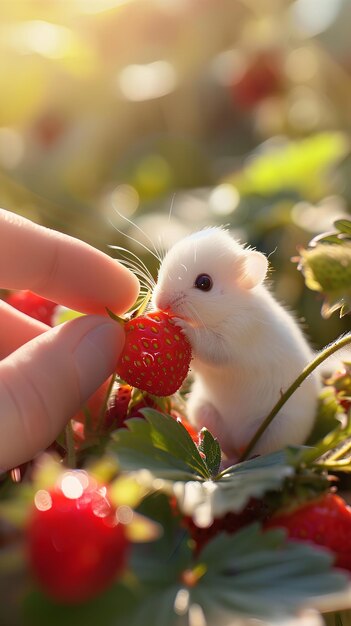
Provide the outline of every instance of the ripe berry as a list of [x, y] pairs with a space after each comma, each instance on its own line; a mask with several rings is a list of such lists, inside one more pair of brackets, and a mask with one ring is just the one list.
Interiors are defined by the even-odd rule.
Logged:
[[33, 318], [38, 320], [50, 326], [53, 326], [53, 316], [57, 303], [54, 302], [36, 294], [28, 290], [22, 290], [14, 292], [7, 296], [6, 302], [18, 310]]
[[280, 60], [273, 51], [265, 53], [262, 52], [251, 60], [244, 72], [232, 83], [231, 90], [232, 97], [235, 103], [244, 109], [249, 109], [254, 107], [266, 98], [279, 93], [282, 89], [281, 64]]
[[191, 357], [191, 348], [189, 342], [176, 326], [174, 321], [167, 313], [160, 311], [155, 311], [130, 320], [125, 323], [126, 340], [116, 370], [120, 377], [132, 386], [158, 396], [169, 396], [178, 390], [188, 373]]
[[122, 384], [117, 387], [105, 416], [105, 424], [107, 428], [117, 429], [125, 426], [125, 422], [128, 417], [128, 409], [132, 394], [132, 387], [126, 384]]
[[332, 493], [328, 493], [320, 498], [312, 501], [294, 510], [276, 514], [265, 524], [265, 528], [272, 528], [281, 527], [285, 528], [290, 538], [310, 542], [324, 547], [335, 553], [335, 565], [351, 571], [351, 509], [342, 498]]
[[64, 473], [59, 486], [49, 491], [43, 490], [38, 491], [35, 497], [35, 505], [30, 516], [26, 532], [28, 560], [33, 575], [43, 590], [56, 601], [67, 603], [77, 603], [85, 601], [97, 595], [110, 585], [125, 567], [129, 544], [123, 524], [119, 523], [116, 511], [107, 497], [105, 487], [97, 487], [85, 472], [70, 472]]

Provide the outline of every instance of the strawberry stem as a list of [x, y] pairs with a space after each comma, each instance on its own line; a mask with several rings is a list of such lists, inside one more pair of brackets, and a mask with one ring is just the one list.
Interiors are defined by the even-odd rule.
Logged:
[[282, 407], [304, 381], [317, 367], [333, 354], [347, 345], [351, 344], [351, 332], [345, 335], [340, 337], [330, 345], [325, 348], [316, 356], [314, 360], [309, 363], [295, 380], [281, 396], [270, 412], [264, 420], [250, 441], [240, 459], [239, 462], [246, 460], [249, 456], [257, 442], [276, 416]]
[[110, 318], [119, 323], [122, 325], [124, 325], [126, 321], [121, 317], [117, 315], [107, 307], [105, 307], [106, 311]]
[[117, 377], [116, 374], [113, 374], [110, 379], [107, 390], [105, 394], [103, 402], [99, 412], [97, 425], [96, 429], [98, 433], [99, 432], [101, 427], [103, 427], [104, 421], [106, 415], [108, 404], [109, 399], [111, 395], [115, 382]]
[[65, 428], [65, 439], [67, 455], [66, 460], [67, 466], [73, 469], [77, 468], [76, 467], [76, 454], [74, 440], [74, 436], [72, 424], [72, 420], [69, 420]]

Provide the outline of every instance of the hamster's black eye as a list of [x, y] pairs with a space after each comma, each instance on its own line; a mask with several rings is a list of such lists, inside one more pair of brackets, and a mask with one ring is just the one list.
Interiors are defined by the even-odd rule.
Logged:
[[212, 278], [207, 274], [201, 274], [197, 276], [197, 277], [194, 284], [195, 287], [203, 291], [208, 291], [212, 289], [213, 283]]

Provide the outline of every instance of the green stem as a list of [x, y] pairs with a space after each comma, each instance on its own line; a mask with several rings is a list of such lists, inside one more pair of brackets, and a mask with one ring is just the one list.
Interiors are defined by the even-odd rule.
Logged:
[[257, 442], [276, 416], [282, 407], [304, 381], [319, 365], [336, 352], [351, 343], [351, 335], [349, 332], [348, 334], [339, 338], [332, 344], [328, 346], [319, 353], [312, 362], [305, 367], [301, 373], [283, 394], [264, 420], [250, 441], [240, 459], [239, 462], [246, 460], [249, 456]]
[[336, 462], [343, 459], [348, 452], [350, 451], [351, 445], [349, 439], [345, 444], [339, 447], [337, 446], [335, 450], [329, 457], [328, 455], [328, 462]]
[[111, 377], [108, 386], [107, 390], [105, 394], [102, 406], [100, 409], [98, 419], [97, 427], [96, 429], [98, 433], [100, 430], [103, 426], [107, 410], [108, 402], [114, 386], [116, 379], [117, 378], [115, 372]]
[[77, 464], [75, 447], [74, 442], [74, 435], [72, 425], [72, 420], [70, 419], [65, 428], [65, 439], [67, 454], [66, 462], [68, 467], [75, 469]]

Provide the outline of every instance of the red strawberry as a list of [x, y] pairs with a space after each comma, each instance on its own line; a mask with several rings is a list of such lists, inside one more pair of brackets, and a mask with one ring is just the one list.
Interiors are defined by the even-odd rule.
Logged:
[[160, 311], [155, 311], [130, 320], [125, 323], [126, 341], [116, 370], [120, 377], [129, 384], [156, 396], [169, 396], [178, 390], [188, 373], [191, 357], [191, 348], [189, 342], [176, 326], [174, 320], [167, 313]]
[[29, 565], [34, 577], [45, 592], [57, 601], [67, 603], [79, 603], [99, 594], [112, 583], [125, 567], [129, 546], [124, 525], [118, 522], [115, 509], [107, 498], [105, 486], [99, 488], [82, 472], [69, 471], [62, 475], [60, 488], [38, 491], [35, 497], [35, 506], [32, 511], [26, 531], [27, 549]]
[[54, 311], [58, 304], [54, 302], [36, 294], [28, 290], [20, 290], [12, 293], [6, 297], [6, 302], [15, 308], [31, 317], [40, 321], [50, 326], [52, 326], [53, 315]]
[[[169, 414], [169, 408], [171, 407], [166, 406], [166, 401], [164, 404], [161, 400], [160, 403], [151, 395], [144, 393], [140, 399], [132, 400], [128, 414], [128, 418], [137, 417], [142, 418], [144, 417], [141, 410], [145, 408], [151, 408], [165, 414]], [[165, 402], [168, 398], [164, 398]]]
[[144, 418], [140, 410], [144, 408], [152, 408], [169, 414], [168, 408], [159, 405], [155, 398], [145, 393], [143, 393], [127, 384], [120, 384], [113, 395], [112, 400], [106, 414], [105, 421], [106, 427], [116, 429], [126, 427], [126, 421], [131, 418]]
[[146, 393], [142, 393], [138, 390], [134, 389], [128, 384], [120, 384], [117, 388], [113, 396], [112, 401], [107, 411], [105, 421], [106, 427], [115, 429], [127, 427], [126, 421], [131, 418], [144, 418], [141, 409], [146, 408], [152, 408], [163, 413], [170, 415], [184, 426], [195, 443], [199, 444], [199, 434], [180, 412], [172, 407], [171, 403], [169, 398], [156, 399]]
[[112, 428], [117, 429], [125, 426], [125, 422], [128, 417], [128, 409], [132, 394], [132, 386], [125, 384], [120, 384], [113, 396], [112, 401], [106, 413], [105, 422], [107, 428]]
[[243, 73], [238, 79], [234, 81], [231, 87], [231, 91], [234, 102], [244, 109], [248, 109], [252, 108], [268, 97], [279, 93], [283, 88], [281, 65], [280, 58], [272, 51], [265, 53], [262, 52], [250, 60], [248, 66]]
[[351, 509], [341, 497], [332, 493], [328, 493], [317, 499], [309, 502], [296, 509], [276, 514], [265, 524], [265, 528], [282, 527], [286, 529], [289, 537], [293, 539], [310, 542], [324, 547], [335, 553], [335, 566], [351, 570]]

